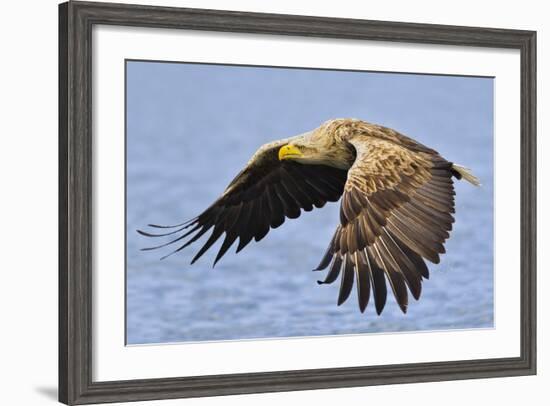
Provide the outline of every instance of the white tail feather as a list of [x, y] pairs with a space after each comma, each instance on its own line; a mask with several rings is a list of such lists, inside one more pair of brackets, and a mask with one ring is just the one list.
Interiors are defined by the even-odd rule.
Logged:
[[481, 184], [478, 178], [472, 174], [472, 173], [469, 169], [453, 163], [452, 168], [455, 170], [460, 174], [462, 178], [470, 183], [475, 186], [481, 186]]

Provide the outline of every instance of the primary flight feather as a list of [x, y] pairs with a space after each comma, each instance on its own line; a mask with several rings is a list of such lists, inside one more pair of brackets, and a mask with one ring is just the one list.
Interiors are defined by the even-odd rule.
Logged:
[[218, 262], [234, 242], [238, 239], [237, 253], [252, 240], [259, 241], [267, 235], [270, 229], [279, 227], [285, 220], [299, 217], [301, 212], [323, 207], [326, 203], [341, 200], [339, 221], [325, 254], [315, 271], [328, 270], [325, 280], [318, 283], [332, 283], [340, 276], [339, 305], [349, 297], [355, 281], [360, 311], [364, 311], [371, 297], [377, 313], [381, 314], [386, 302], [387, 280], [402, 312], [408, 310], [408, 289], [416, 300], [420, 297], [422, 279], [430, 276], [424, 259], [438, 264], [454, 220], [454, 195], [453, 178], [464, 179], [478, 187], [479, 181], [467, 169], [444, 159], [439, 153], [389, 128], [354, 119], [329, 120], [313, 131], [294, 137], [265, 144], [259, 149], [216, 201], [201, 214], [185, 223], [172, 226], [149, 225], [167, 232], [153, 233], [138, 230], [141, 234], [150, 237], [175, 236], [169, 242], [146, 250], [179, 244], [169, 255], [182, 250], [210, 231], [209, 237], [194, 257], [192, 263], [202, 256], [220, 237], [225, 236], [214, 262]]

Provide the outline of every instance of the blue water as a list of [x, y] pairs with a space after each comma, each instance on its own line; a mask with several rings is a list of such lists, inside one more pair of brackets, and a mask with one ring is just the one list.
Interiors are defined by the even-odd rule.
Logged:
[[[127, 343], [132, 344], [427, 330], [485, 328], [493, 325], [493, 79], [483, 78], [264, 68], [144, 62], [127, 62]], [[319, 286], [316, 281], [324, 278], [324, 273], [311, 271], [318, 263], [339, 220], [337, 202], [289, 221], [258, 243], [253, 242], [235, 256], [236, 244], [212, 270], [212, 263], [221, 240], [193, 265], [188, 265], [201, 244], [196, 243], [163, 261], [158, 259], [169, 250], [144, 252], [138, 249], [160, 242], [138, 235], [135, 230], [149, 223], [172, 224], [192, 218], [213, 202], [261, 144], [313, 129], [326, 120], [339, 117], [354, 117], [392, 127], [439, 151], [447, 159], [471, 168], [484, 184], [480, 189], [460, 181], [456, 186], [456, 221], [440, 265], [429, 264], [431, 275], [423, 284], [422, 296], [418, 302], [411, 298], [407, 315], [403, 315], [390, 294], [382, 316], [377, 316], [371, 302], [364, 314], [359, 313], [355, 290], [345, 304], [336, 306], [339, 283]]]

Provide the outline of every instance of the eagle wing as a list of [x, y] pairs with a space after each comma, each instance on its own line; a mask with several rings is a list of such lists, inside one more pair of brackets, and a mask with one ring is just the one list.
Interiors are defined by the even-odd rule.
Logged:
[[339, 305], [347, 299], [356, 280], [360, 311], [364, 311], [369, 301], [371, 289], [377, 313], [381, 313], [385, 305], [387, 293], [386, 278], [402, 311], [406, 312], [408, 304], [407, 286], [415, 299], [420, 297], [422, 277], [429, 278], [428, 269], [423, 258], [438, 264], [440, 254], [445, 252], [443, 244], [448, 237], [454, 221], [454, 195], [452, 163], [445, 160], [434, 151], [421, 148], [416, 149], [383, 138], [363, 135], [358, 135], [348, 140], [356, 150], [356, 159], [349, 171], [342, 198], [340, 212], [340, 223], [317, 270], [323, 270], [330, 266], [326, 279], [322, 283], [333, 283], [342, 273], [338, 301]]
[[215, 202], [198, 216], [185, 223], [173, 226], [149, 225], [154, 228], [169, 229], [169, 231], [158, 234], [137, 230], [143, 235], [151, 237], [164, 237], [170, 235], [177, 235], [174, 239], [164, 244], [143, 250], [155, 249], [174, 244], [180, 244], [170, 255], [183, 249], [201, 237], [210, 230], [212, 231], [208, 239], [192, 260], [192, 264], [199, 258], [225, 233], [225, 237], [213, 264], [218, 262], [234, 242], [239, 237], [237, 252], [243, 249], [253, 238], [258, 241], [265, 237], [271, 228], [277, 228], [288, 218], [292, 219], [300, 216], [302, 210], [311, 211], [314, 207], [321, 208], [328, 202], [338, 201], [342, 194], [348, 171], [322, 165], [304, 165], [286, 160], [282, 161], [278, 160], [278, 152], [281, 146], [287, 144], [289, 140], [281, 140], [262, 146], [254, 155], [243, 170], [239, 173]]

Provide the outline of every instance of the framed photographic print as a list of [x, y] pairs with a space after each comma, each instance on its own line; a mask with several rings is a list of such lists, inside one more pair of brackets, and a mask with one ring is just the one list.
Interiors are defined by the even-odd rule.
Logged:
[[536, 370], [535, 292], [536, 140], [535, 32], [512, 30], [68, 1], [59, 7], [60, 293], [60, 402], [76, 404], [220, 395], [534, 374]]

